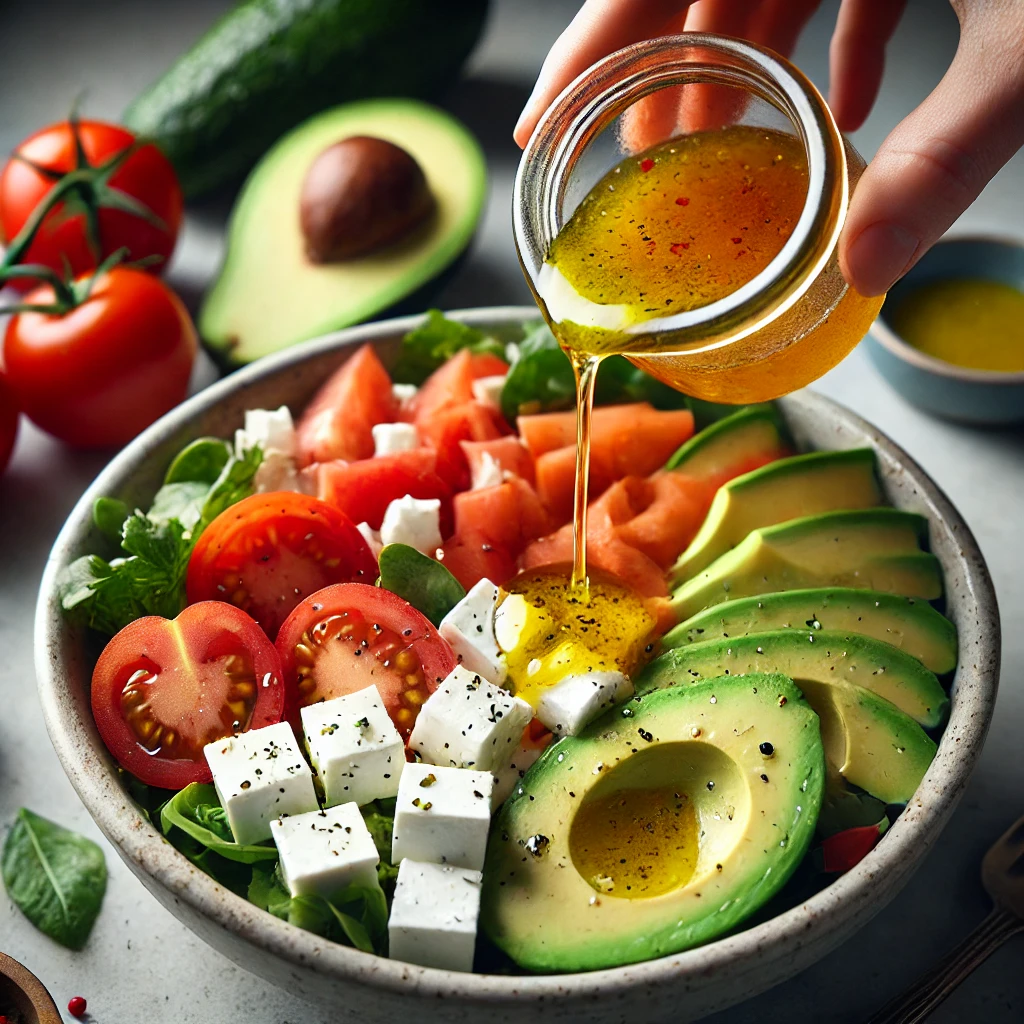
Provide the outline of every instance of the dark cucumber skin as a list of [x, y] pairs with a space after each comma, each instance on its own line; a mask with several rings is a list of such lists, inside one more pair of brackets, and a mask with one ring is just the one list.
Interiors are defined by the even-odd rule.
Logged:
[[281, 135], [317, 112], [344, 102], [376, 96], [430, 97], [454, 80], [482, 31], [489, 0], [246, 0], [222, 19], [127, 109], [123, 122], [135, 132], [157, 142], [174, 165], [188, 198], [240, 179]]

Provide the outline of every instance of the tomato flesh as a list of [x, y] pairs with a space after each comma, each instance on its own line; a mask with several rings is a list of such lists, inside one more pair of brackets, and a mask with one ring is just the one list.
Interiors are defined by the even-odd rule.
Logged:
[[123, 767], [147, 784], [166, 788], [180, 788], [191, 782], [209, 782], [211, 777], [202, 749], [208, 744], [236, 733], [280, 722], [286, 701], [282, 670], [277, 651], [252, 619], [239, 609], [222, 602], [204, 602], [187, 607], [174, 621], [150, 615], [130, 623], [109, 642], [97, 662], [93, 675], [91, 700], [96, 725], [108, 749]]

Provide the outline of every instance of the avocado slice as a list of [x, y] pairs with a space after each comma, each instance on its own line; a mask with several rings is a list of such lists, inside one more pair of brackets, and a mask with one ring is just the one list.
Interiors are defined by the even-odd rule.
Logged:
[[925, 728], [938, 727], [944, 720], [949, 704], [948, 696], [936, 676], [910, 655], [886, 643], [868, 637], [825, 630], [815, 631], [778, 630], [722, 640], [712, 640], [669, 651], [649, 664], [635, 682], [638, 694], [720, 675], [741, 675], [754, 672], [784, 672], [802, 688], [808, 680], [826, 685], [836, 682], [854, 683], [891, 702]]
[[842, 451], [821, 451], [780, 459], [728, 481], [719, 488], [700, 530], [670, 571], [670, 582], [679, 583], [690, 579], [743, 540], [752, 530], [801, 517], [837, 510], [869, 508], [883, 504], [883, 496], [875, 472], [875, 455], [871, 448]]
[[811, 841], [824, 789], [825, 765], [817, 718], [791, 681], [780, 674], [719, 679], [653, 693], [607, 713], [578, 735], [549, 746], [502, 809], [491, 831], [484, 875], [481, 924], [493, 942], [524, 968], [541, 971], [572, 971], [611, 967], [661, 956], [702, 944], [736, 927], [781, 888], [803, 857]]
[[752, 531], [739, 545], [714, 561], [706, 570], [676, 588], [669, 603], [681, 621], [707, 608], [732, 599], [791, 589], [828, 586], [859, 587], [932, 600], [942, 595], [941, 569], [935, 556], [920, 550], [920, 543], [927, 535], [927, 520], [916, 514], [886, 507], [854, 511], [840, 511], [805, 517]]
[[739, 473], [788, 453], [782, 421], [774, 405], [766, 403], [745, 407], [706, 427], [683, 444], [667, 462], [665, 468], [698, 478], [714, 478], [724, 474]]
[[[486, 164], [478, 143], [462, 125], [440, 109], [409, 99], [379, 99], [347, 104], [318, 115], [283, 137], [263, 158], [246, 181], [230, 221], [227, 253], [221, 272], [203, 304], [198, 321], [200, 333], [216, 359], [227, 365], [240, 365], [302, 341], [370, 318], [413, 294], [447, 268], [471, 241], [486, 193]], [[392, 142], [413, 156], [423, 171], [437, 208], [431, 218], [409, 235], [380, 250], [343, 262], [314, 264], [307, 258], [299, 217], [300, 195], [305, 176], [314, 159], [330, 146], [352, 136], [370, 136]]]
[[955, 625], [924, 600], [876, 591], [837, 587], [786, 591], [743, 598], [713, 606], [674, 627], [663, 637], [662, 645], [669, 649], [719, 638], [733, 638], [753, 633], [788, 628], [804, 631], [821, 629], [869, 636], [899, 648], [916, 658], [932, 671], [939, 675], [952, 671], [957, 664], [957, 633]]
[[852, 788], [834, 768], [831, 763], [827, 763], [825, 794], [818, 819], [816, 831], [819, 837], [827, 837], [854, 828], [889, 825], [885, 803], [863, 791]]
[[905, 804], [910, 800], [935, 756], [937, 746], [916, 721], [889, 701], [862, 686], [844, 682], [819, 682], [804, 678], [798, 684], [807, 700], [819, 716], [823, 743], [829, 768], [847, 781], [886, 804]]

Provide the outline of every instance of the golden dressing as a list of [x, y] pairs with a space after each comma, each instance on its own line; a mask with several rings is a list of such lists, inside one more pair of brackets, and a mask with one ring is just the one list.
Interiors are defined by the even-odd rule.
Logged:
[[905, 341], [925, 354], [957, 366], [976, 369], [1012, 373], [1024, 372], [1024, 292], [1005, 283], [990, 280], [969, 278], [937, 281], [924, 284], [902, 295], [886, 315], [895, 332]]
[[651, 898], [687, 885], [694, 872], [698, 856], [698, 823], [693, 805], [685, 793], [669, 787], [647, 789], [627, 789], [585, 800], [573, 820], [569, 835], [570, 855], [578, 872], [598, 893], [623, 898]]

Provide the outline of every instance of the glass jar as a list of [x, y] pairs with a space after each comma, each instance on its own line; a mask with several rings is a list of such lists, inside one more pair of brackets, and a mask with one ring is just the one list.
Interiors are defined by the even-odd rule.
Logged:
[[[705, 109], [729, 110], [725, 121], [708, 127], [751, 124], [798, 138], [806, 157], [807, 194], [799, 217], [776, 255], [760, 272], [723, 297], [692, 309], [642, 319], [614, 328], [605, 351], [619, 351], [651, 374], [695, 398], [738, 404], [771, 399], [810, 383], [838, 363], [862, 339], [882, 303], [882, 297], [864, 298], [846, 284], [838, 267], [837, 245], [852, 191], [866, 163], [839, 132], [823, 97], [803, 74], [783, 58], [742, 40], [692, 33], [639, 43], [610, 55], [575, 80], [544, 113], [523, 154], [515, 184], [514, 233], [522, 267], [542, 313], [563, 343], [580, 323], [579, 303], [566, 305], [550, 286], [548, 256], [556, 235], [594, 185], [631, 152], [623, 141], [627, 112], [659, 90], [672, 89], [681, 98], [696, 87], [712, 99]], [[584, 328], [604, 325], [601, 308]]]

